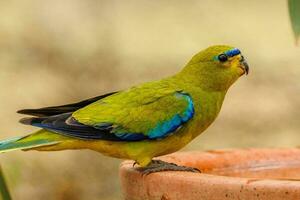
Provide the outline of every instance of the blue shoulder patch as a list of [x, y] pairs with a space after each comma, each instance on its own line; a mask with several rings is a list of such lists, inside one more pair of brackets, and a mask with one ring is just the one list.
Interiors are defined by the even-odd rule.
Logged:
[[114, 135], [119, 138], [123, 141], [132, 141], [151, 140], [160, 139], [165, 137], [174, 132], [185, 123], [189, 121], [194, 115], [194, 105], [192, 99], [188, 94], [182, 93], [175, 93], [176, 97], [187, 102], [187, 106], [184, 112], [178, 113], [174, 115], [171, 119], [162, 122], [158, 122], [156, 126], [146, 133], [129, 133], [124, 130], [121, 129], [113, 131]]
[[147, 134], [150, 139], [157, 139], [162, 138], [167, 136], [175, 131], [185, 123], [193, 117], [194, 113], [194, 105], [191, 97], [187, 94], [182, 93], [178, 93], [175, 95], [179, 98], [182, 98], [188, 102], [188, 106], [187, 107], [183, 113], [179, 113], [174, 116], [170, 119], [166, 121], [162, 122], [159, 122], [155, 128], [154, 128], [148, 133]]

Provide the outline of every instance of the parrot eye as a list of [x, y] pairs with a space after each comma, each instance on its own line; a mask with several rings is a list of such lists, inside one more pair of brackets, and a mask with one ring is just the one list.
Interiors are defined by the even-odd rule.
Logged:
[[226, 62], [228, 60], [228, 56], [225, 54], [221, 54], [218, 56], [218, 60], [221, 62]]

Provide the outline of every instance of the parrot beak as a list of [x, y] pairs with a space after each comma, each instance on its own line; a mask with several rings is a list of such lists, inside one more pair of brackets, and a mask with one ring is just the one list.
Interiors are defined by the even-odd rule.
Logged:
[[249, 66], [244, 57], [245, 56], [241, 56], [240, 64], [241, 62], [243, 69], [244, 70], [246, 75], [248, 75], [249, 71]]

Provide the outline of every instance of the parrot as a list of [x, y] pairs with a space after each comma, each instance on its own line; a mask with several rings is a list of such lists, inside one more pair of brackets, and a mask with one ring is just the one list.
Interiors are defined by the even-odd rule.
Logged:
[[16, 150], [24, 150], [51, 151], [87, 149], [102, 153], [104, 155], [116, 158], [134, 160], [138, 164], [144, 173], [148, 174], [163, 171], [184, 171], [195, 172], [201, 170], [153, 159], [157, 157], [179, 151], [209, 127], [219, 114], [226, 94], [231, 85], [243, 75], [249, 74], [249, 66], [239, 49], [228, 45], [215, 45], [207, 48], [194, 55], [181, 71], [175, 74], [158, 81], [147, 82], [122, 91], [113, 92], [78, 102], [64, 105], [47, 107], [38, 109], [24, 109], [16, 112], [30, 116], [20, 120], [21, 124], [30, 125], [40, 129], [35, 132], [27, 135], [0, 141], [0, 153]]

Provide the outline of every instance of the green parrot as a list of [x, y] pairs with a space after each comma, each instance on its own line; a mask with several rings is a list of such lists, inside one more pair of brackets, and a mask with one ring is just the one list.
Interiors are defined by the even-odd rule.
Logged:
[[18, 113], [30, 115], [35, 117], [21, 119], [21, 123], [41, 128], [37, 132], [21, 137], [0, 141], [0, 152], [6, 152], [19, 149], [24, 150], [53, 151], [72, 149], [90, 149], [115, 158], [134, 160], [140, 166], [144, 173], [152, 173], [162, 171], [196, 171], [196, 169], [152, 159], [156, 157], [175, 152], [184, 147], [212, 124], [220, 111], [225, 96], [230, 86], [240, 77], [244, 74], [248, 74], [249, 67], [239, 49], [224, 45], [218, 45], [209, 47], [195, 55], [179, 73], [161, 80], [142, 84], [123, 91], [110, 93], [77, 103], [38, 109], [27, 109], [18, 111]]

